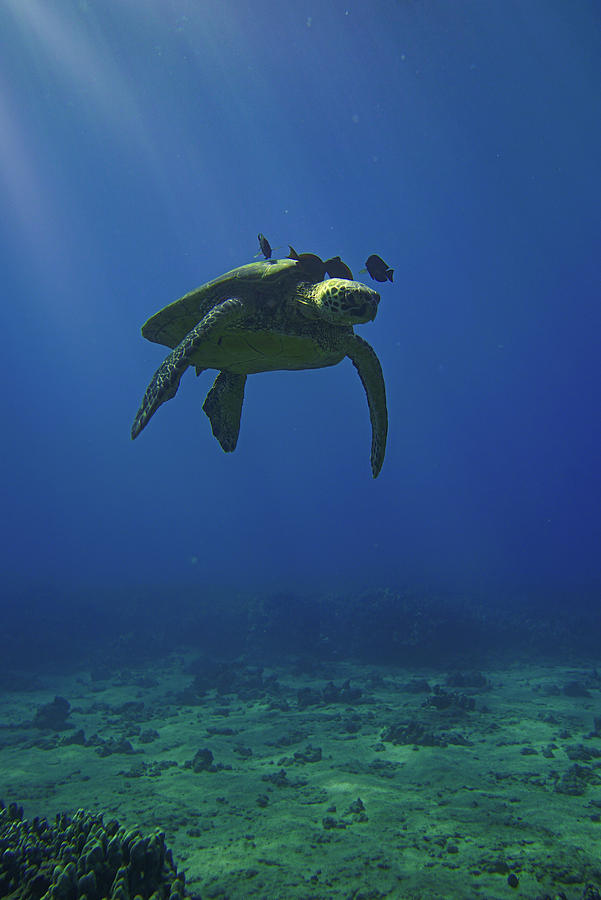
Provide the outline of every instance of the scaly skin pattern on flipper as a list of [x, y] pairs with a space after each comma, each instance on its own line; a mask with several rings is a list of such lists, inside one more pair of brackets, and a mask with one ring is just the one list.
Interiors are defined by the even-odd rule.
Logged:
[[382, 370], [378, 357], [369, 343], [357, 335], [353, 335], [348, 340], [347, 353], [358, 373], [366, 393], [369, 408], [372, 431], [371, 464], [373, 477], [377, 477], [382, 467], [385, 453], [388, 427], [388, 419], [385, 386]]
[[182, 376], [189, 364], [190, 358], [202, 343], [209, 335], [213, 336], [220, 326], [226, 327], [241, 318], [246, 313], [246, 304], [235, 297], [225, 300], [210, 310], [166, 358], [156, 372], [147, 388], [131, 429], [132, 440], [137, 437], [160, 406], [176, 394]]

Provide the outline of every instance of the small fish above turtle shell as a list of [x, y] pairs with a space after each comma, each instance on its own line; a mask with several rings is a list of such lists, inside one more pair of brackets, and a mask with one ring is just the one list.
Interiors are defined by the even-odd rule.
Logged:
[[258, 233], [258, 238], [260, 250], [266, 259], [270, 259], [272, 255], [272, 249], [270, 244], [264, 234]]

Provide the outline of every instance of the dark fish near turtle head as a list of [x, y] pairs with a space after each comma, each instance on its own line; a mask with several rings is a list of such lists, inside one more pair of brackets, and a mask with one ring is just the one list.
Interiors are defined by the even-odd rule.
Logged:
[[353, 280], [352, 270], [341, 260], [340, 256], [336, 256], [325, 261], [326, 273], [332, 278], [339, 278]]
[[309, 279], [315, 283], [324, 279], [326, 272], [326, 268], [322, 259], [314, 253], [305, 252], [298, 255], [298, 262]]
[[296, 260], [302, 268], [305, 275], [313, 282], [317, 282], [323, 279], [326, 273], [326, 267], [324, 262], [315, 254], [307, 252], [299, 253], [289, 244], [289, 254], [288, 258]]
[[371, 254], [368, 258], [365, 265], [368, 272], [373, 279], [379, 282], [385, 282], [386, 280], [393, 281], [393, 269], [388, 266], [381, 257], [375, 254]]

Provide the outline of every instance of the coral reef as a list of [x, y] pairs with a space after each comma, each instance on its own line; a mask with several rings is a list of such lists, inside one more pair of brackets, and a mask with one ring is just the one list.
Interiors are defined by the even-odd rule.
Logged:
[[57, 814], [54, 825], [43, 819], [24, 820], [22, 808], [13, 802], [7, 808], [0, 800], [0, 896], [38, 900], [76, 900], [85, 896], [89, 900], [104, 898], [123, 900], [136, 897], [155, 900], [182, 900], [186, 895], [183, 874], [178, 874], [171, 852], [166, 847], [163, 833], [157, 830], [145, 837], [138, 829], [126, 829], [114, 819], [104, 824], [102, 817], [79, 809], [72, 817]]

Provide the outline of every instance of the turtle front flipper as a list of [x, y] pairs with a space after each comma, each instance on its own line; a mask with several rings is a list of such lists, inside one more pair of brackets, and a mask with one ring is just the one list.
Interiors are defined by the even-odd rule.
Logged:
[[373, 478], [377, 477], [381, 469], [384, 459], [387, 438], [388, 422], [385, 385], [380, 362], [372, 347], [364, 339], [354, 334], [350, 337], [346, 352], [357, 370], [366, 393], [369, 408], [372, 430], [371, 463]]
[[217, 376], [211, 389], [207, 395], [202, 408], [210, 420], [213, 433], [225, 452], [233, 452], [236, 447], [239, 434], [241, 413], [243, 404], [246, 379], [246, 375], [222, 371]]
[[245, 307], [244, 302], [236, 298], [229, 298], [213, 307], [185, 337], [165, 359], [154, 375], [146, 391], [133, 423], [131, 431], [132, 441], [140, 433], [160, 406], [176, 394], [181, 377], [190, 363], [190, 358], [208, 337], [213, 337], [215, 333], [231, 324], [244, 315]]

